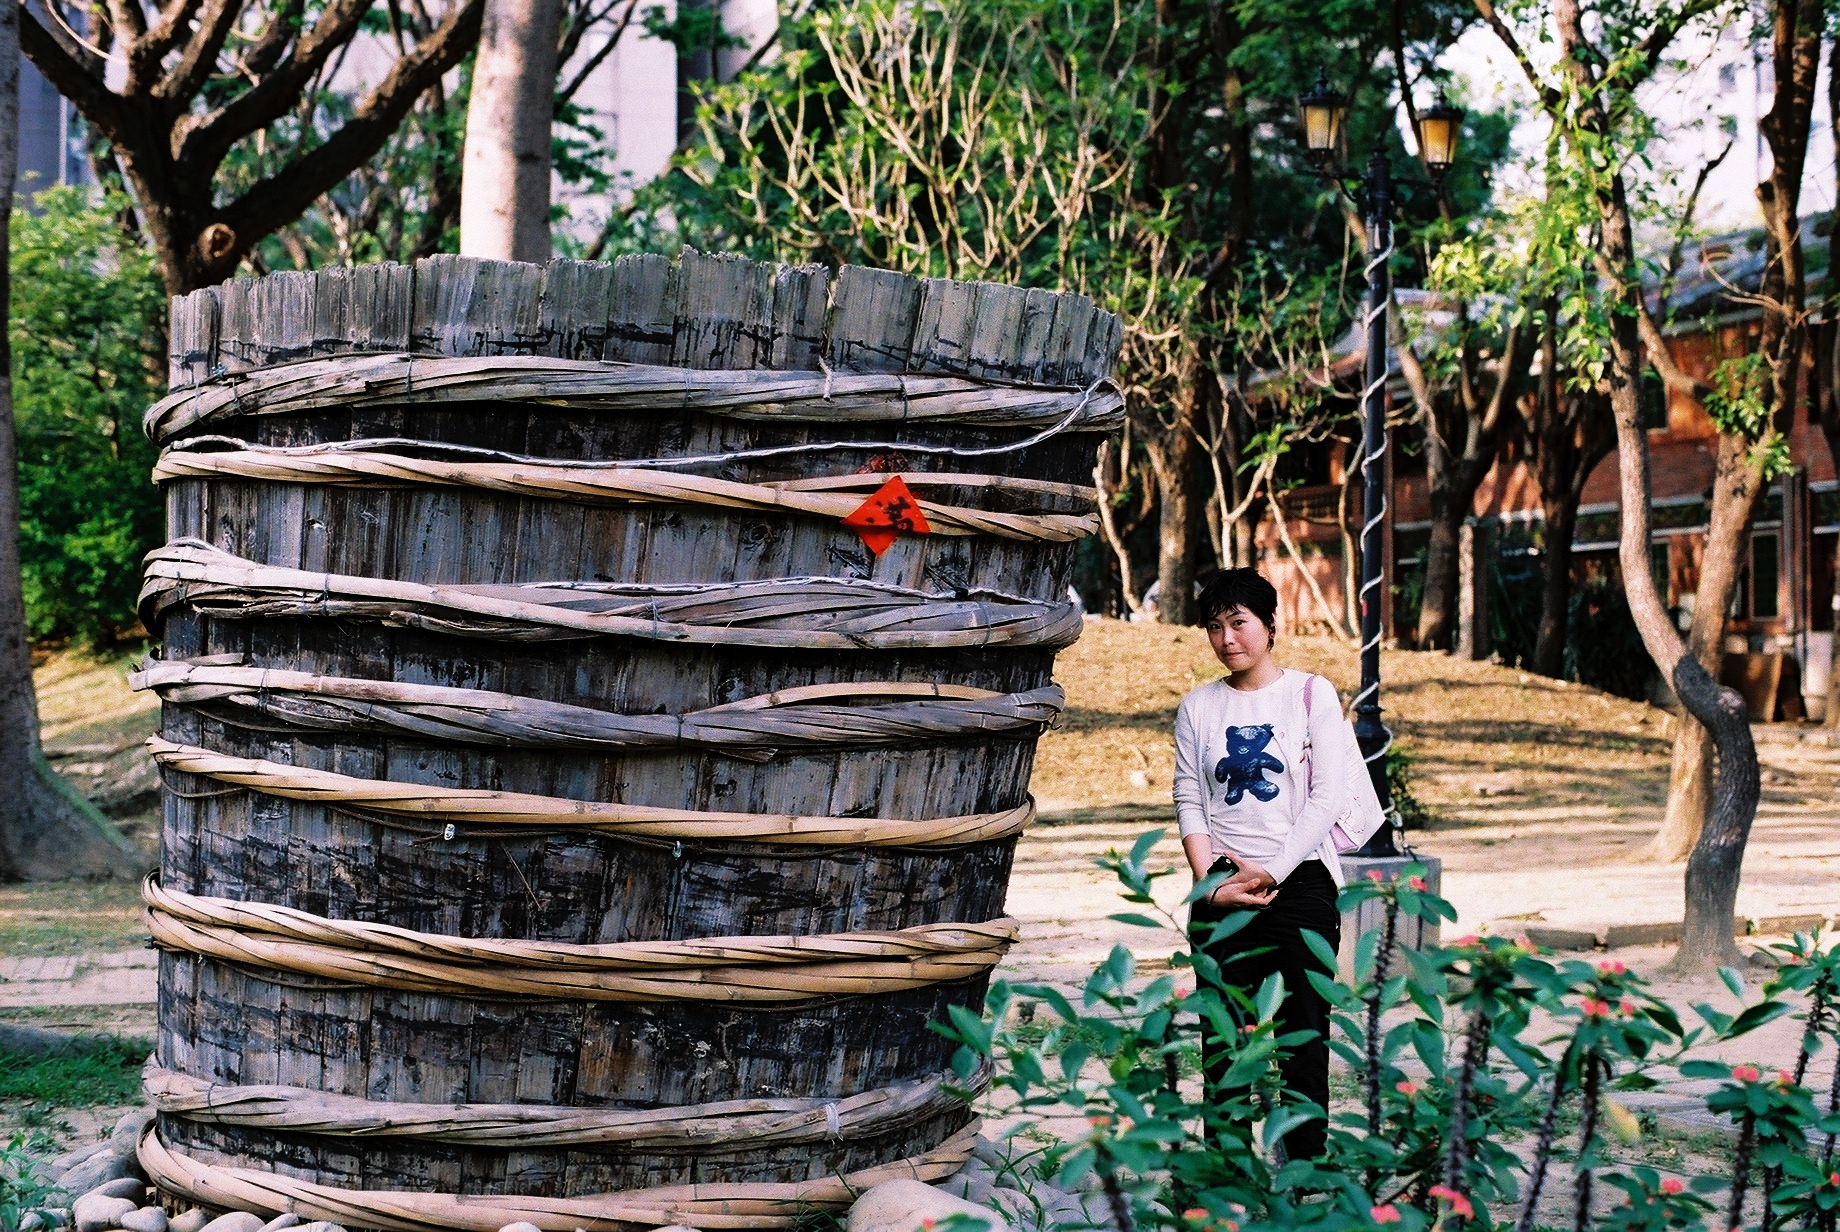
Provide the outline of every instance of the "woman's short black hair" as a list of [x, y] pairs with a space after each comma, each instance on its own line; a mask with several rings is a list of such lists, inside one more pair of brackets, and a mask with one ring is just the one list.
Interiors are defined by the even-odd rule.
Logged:
[[1275, 619], [1279, 596], [1274, 586], [1253, 567], [1222, 569], [1203, 587], [1197, 601], [1203, 624], [1216, 616], [1242, 607], [1258, 619], [1271, 632], [1275, 633]]

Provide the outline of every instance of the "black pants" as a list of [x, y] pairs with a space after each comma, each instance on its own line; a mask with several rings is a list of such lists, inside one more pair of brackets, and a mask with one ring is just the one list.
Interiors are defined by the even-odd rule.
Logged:
[[[1328, 1005], [1305, 974], [1312, 969], [1335, 978], [1305, 944], [1301, 934], [1305, 929], [1319, 934], [1331, 948], [1339, 949], [1340, 915], [1336, 908], [1337, 888], [1322, 861], [1312, 860], [1302, 863], [1280, 887], [1273, 901], [1245, 927], [1204, 950], [1222, 966], [1222, 981], [1252, 996], [1273, 972], [1282, 974], [1286, 995], [1275, 1017], [1279, 1035], [1304, 1030], [1315, 1032], [1314, 1039], [1294, 1047], [1279, 1066], [1283, 1091], [1328, 1111]], [[1294, 1130], [1283, 1138], [1288, 1159], [1317, 1159], [1325, 1152], [1326, 1122], [1317, 1119]], [[1209, 1091], [1218, 1092], [1230, 1061], [1210, 1025], [1203, 1032], [1203, 1060]], [[1238, 910], [1198, 903], [1191, 909], [1191, 941], [1200, 948], [1215, 923]]]

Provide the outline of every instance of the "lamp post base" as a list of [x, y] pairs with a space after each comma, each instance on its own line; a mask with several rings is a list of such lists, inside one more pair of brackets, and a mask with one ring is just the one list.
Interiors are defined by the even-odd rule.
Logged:
[[[1430, 857], [1343, 855], [1340, 860], [1345, 880], [1351, 885], [1368, 878], [1370, 871], [1375, 871], [1388, 880], [1404, 874], [1406, 869], [1419, 866], [1432, 894], [1441, 894], [1441, 861]], [[1384, 929], [1385, 904], [1378, 900], [1370, 900], [1342, 914], [1341, 928], [1342, 933], [1338, 956], [1338, 976], [1345, 983], [1353, 984], [1354, 956], [1363, 933]], [[1423, 921], [1402, 915], [1396, 924], [1396, 945], [1414, 949], [1422, 949], [1440, 944], [1440, 927], [1437, 921]], [[1392, 969], [1399, 970], [1396, 961]]]

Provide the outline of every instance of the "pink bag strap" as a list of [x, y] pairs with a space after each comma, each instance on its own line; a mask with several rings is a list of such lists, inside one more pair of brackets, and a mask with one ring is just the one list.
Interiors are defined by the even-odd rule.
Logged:
[[1303, 702], [1306, 718], [1306, 730], [1302, 757], [1304, 764], [1306, 796], [1313, 790], [1313, 749], [1308, 727], [1312, 708], [1311, 701], [1315, 676], [1306, 672], [1303, 690]]

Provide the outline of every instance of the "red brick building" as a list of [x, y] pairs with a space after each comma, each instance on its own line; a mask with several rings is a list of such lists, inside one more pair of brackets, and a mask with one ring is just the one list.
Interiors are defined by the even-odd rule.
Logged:
[[[1840, 531], [1840, 481], [1820, 423], [1835, 412], [1827, 385], [1834, 324], [1819, 323], [1788, 435], [1793, 471], [1773, 481], [1756, 514], [1725, 648], [1730, 655], [1783, 656], [1783, 683], [1799, 679], [1801, 698], [1810, 714], [1822, 711], [1832, 648], [1835, 543]], [[1663, 390], [1658, 379], [1645, 388], [1653, 484], [1652, 566], [1684, 628], [1697, 587], [1716, 448], [1716, 431], [1702, 406], [1691, 396]], [[1478, 490], [1465, 536], [1463, 652], [1485, 658], [1491, 651], [1489, 570], [1540, 552], [1544, 532], [1537, 481], [1524, 461], [1518, 417], [1508, 427], [1497, 461]], [[1352, 524], [1361, 506], [1358, 482], [1344, 485], [1348, 443], [1331, 440], [1302, 448], [1292, 476], [1306, 481], [1285, 496], [1286, 528], [1335, 619], [1347, 622], [1343, 530], [1336, 517], [1344, 502]], [[1681, 369], [1704, 378], [1724, 358], [1750, 350], [1758, 329], [1756, 309], [1737, 307], [1708, 321], [1702, 309], [1725, 299], [1727, 287], [1758, 263], [1739, 238], [1707, 253], [1720, 275], [1684, 283], [1673, 299], [1674, 319], [1698, 318], [1668, 330], [1670, 350]], [[1431, 520], [1419, 425], [1397, 425], [1390, 434], [1390, 632], [1416, 619], [1416, 584]], [[1573, 581], [1617, 577], [1618, 458], [1613, 450], [1588, 479], [1574, 540]], [[1322, 628], [1329, 621], [1267, 513], [1257, 533], [1263, 567], [1281, 591], [1281, 622], [1294, 629]], [[1339, 387], [1353, 389], [1359, 338], [1346, 341], [1335, 369]], [[1396, 406], [1409, 405], [1409, 396], [1397, 373], [1390, 392]]]

